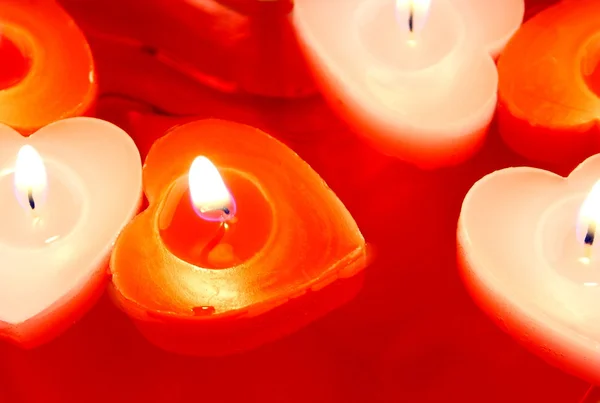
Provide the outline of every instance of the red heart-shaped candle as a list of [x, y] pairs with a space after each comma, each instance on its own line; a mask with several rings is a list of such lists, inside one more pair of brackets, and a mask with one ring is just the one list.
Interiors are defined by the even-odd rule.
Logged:
[[[341, 202], [316, 173], [289, 148], [263, 132], [249, 126], [218, 120], [202, 120], [177, 127], [154, 144], [147, 157], [144, 169], [144, 187], [149, 203], [148, 209], [135, 218], [118, 239], [111, 262], [113, 296], [120, 307], [133, 318], [142, 332], [150, 341], [167, 350], [196, 355], [218, 355], [251, 348], [291, 332], [338, 306], [356, 294], [362, 277], [356, 275], [365, 267], [366, 246], [358, 227]], [[224, 194], [231, 193], [236, 203], [223, 202], [225, 214], [235, 214], [235, 219], [224, 224], [205, 215], [192, 205], [190, 193], [195, 194], [191, 182], [200, 181], [200, 190], [215, 186]], [[197, 177], [189, 168], [199, 155], [209, 158], [218, 169], [224, 181], [213, 185], [210, 170]]]

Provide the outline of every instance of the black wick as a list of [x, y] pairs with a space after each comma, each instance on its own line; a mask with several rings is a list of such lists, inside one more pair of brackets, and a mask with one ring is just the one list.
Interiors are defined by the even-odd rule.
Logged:
[[592, 221], [589, 225], [584, 239], [584, 243], [589, 246], [593, 245], [595, 239], [596, 225], [595, 221]]
[[230, 213], [230, 211], [227, 207], [223, 207], [225, 208], [222, 208], [222, 211], [227, 215], [231, 214]]
[[414, 25], [414, 5], [413, 1], [410, 1], [409, 4], [409, 15], [408, 24], [410, 32], [413, 33]]
[[35, 202], [33, 198], [33, 192], [31, 188], [29, 189], [28, 190], [28, 199], [29, 205], [32, 210], [34, 210], [36, 205], [35, 206]]

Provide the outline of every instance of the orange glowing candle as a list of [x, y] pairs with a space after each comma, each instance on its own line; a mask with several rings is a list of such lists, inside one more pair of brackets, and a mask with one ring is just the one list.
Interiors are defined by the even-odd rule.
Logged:
[[517, 152], [532, 160], [556, 163], [575, 163], [599, 151], [600, 91], [600, 3], [596, 0], [578, 0], [574, 1], [562, 1], [544, 10], [525, 23], [508, 44], [498, 62], [499, 82], [499, 97], [498, 120], [501, 133], [507, 144]]
[[117, 241], [111, 262], [112, 293], [115, 300], [151, 342], [167, 350], [196, 355], [219, 355], [251, 348], [290, 333], [328, 312], [354, 296], [362, 283], [361, 273], [366, 264], [366, 246], [358, 227], [341, 202], [312, 169], [286, 146], [259, 130], [239, 124], [216, 120], [203, 120], [179, 126], [155, 143], [147, 157], [144, 169], [144, 187], [150, 206], [126, 227]]
[[93, 58], [85, 37], [67, 13], [52, 1], [30, 1], [4, 0], [0, 9], [0, 121], [27, 135], [54, 121], [69, 117], [91, 114], [96, 99], [97, 87], [95, 80]]

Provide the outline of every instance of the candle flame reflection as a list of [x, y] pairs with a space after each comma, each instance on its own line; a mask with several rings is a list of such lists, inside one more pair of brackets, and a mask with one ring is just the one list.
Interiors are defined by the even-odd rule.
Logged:
[[195, 157], [189, 172], [189, 188], [192, 204], [197, 214], [202, 218], [208, 221], [226, 222], [230, 220], [235, 216], [236, 210], [235, 200], [227, 188], [216, 166], [207, 158], [203, 156]]
[[396, 18], [404, 34], [408, 36], [408, 40], [411, 45], [416, 45], [415, 38], [422, 30], [427, 20], [431, 6], [431, 0], [395, 0]]
[[578, 260], [585, 264], [589, 264], [591, 259], [592, 246], [597, 243], [596, 236], [597, 227], [600, 222], [600, 181], [597, 181], [592, 188], [583, 203], [582, 203], [577, 221], [576, 234], [578, 242], [582, 243], [584, 248], [584, 255]]
[[17, 199], [23, 208], [28, 210], [35, 211], [41, 207], [45, 201], [47, 189], [47, 175], [45, 166], [41, 157], [34, 147], [25, 144], [18, 152], [15, 167], [14, 178], [15, 194]]

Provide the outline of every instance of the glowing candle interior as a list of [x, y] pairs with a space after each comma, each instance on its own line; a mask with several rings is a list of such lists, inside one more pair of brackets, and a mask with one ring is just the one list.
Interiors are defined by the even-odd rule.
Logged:
[[38, 210], [43, 207], [47, 193], [47, 176], [45, 166], [41, 157], [34, 147], [25, 144], [18, 152], [15, 167], [14, 179], [15, 193], [20, 205], [28, 210]]
[[427, 19], [431, 5], [431, 0], [396, 0], [396, 17], [402, 32], [403, 36], [408, 35], [408, 40], [411, 45], [416, 45], [416, 36], [421, 33], [427, 21]]
[[592, 247], [594, 244], [597, 229], [597, 225], [600, 220], [600, 182], [598, 180], [592, 188], [589, 194], [584, 201], [579, 212], [577, 223], [576, 234], [578, 242], [584, 246], [584, 253], [580, 261], [585, 264], [589, 264], [592, 257]]
[[233, 197], [224, 182], [216, 166], [207, 158], [203, 156], [199, 156], [194, 159], [190, 169], [188, 179], [190, 196], [195, 212], [202, 218], [209, 221], [218, 221], [222, 222], [231, 220], [235, 216], [236, 210], [236, 205]]

